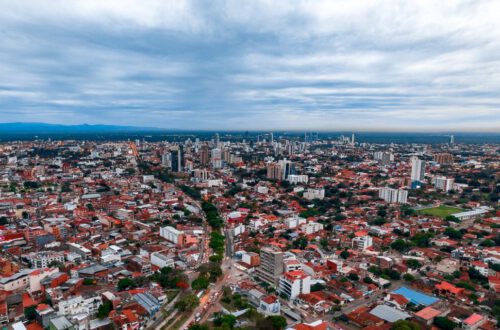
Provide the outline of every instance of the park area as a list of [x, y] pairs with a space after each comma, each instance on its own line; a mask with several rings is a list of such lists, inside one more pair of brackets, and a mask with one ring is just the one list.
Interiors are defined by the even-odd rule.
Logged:
[[440, 205], [440, 206], [429, 208], [418, 210], [418, 214], [438, 217], [445, 218], [450, 215], [457, 213], [464, 211], [463, 210], [459, 208], [445, 205]]

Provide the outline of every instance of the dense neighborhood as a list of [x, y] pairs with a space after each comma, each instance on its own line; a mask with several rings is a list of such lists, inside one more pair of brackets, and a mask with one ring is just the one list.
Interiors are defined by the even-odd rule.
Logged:
[[498, 330], [500, 317], [500, 170], [500, 157], [498, 144], [465, 144], [450, 137], [449, 143], [358, 143], [355, 135], [324, 137], [312, 134], [299, 137], [267, 133], [256, 136], [219, 134], [210, 137], [193, 135], [164, 141], [134, 140], [55, 140], [13, 141], [0, 143], [0, 322], [3, 327], [16, 330], [115, 329], [273, 329], [318, 330], [334, 329], [401, 330], [435, 329]]

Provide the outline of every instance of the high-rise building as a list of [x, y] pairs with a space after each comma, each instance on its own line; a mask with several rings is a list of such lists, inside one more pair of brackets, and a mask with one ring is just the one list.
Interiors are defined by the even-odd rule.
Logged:
[[374, 160], [378, 161], [380, 165], [385, 166], [391, 165], [389, 164], [394, 161], [394, 155], [390, 152], [376, 151], [378, 152], [374, 152]]
[[279, 161], [279, 164], [281, 168], [282, 172], [282, 180], [286, 180], [290, 174], [295, 174], [295, 165], [289, 160], [285, 159]]
[[421, 182], [424, 180], [425, 174], [425, 161], [421, 160], [417, 157], [413, 155], [410, 159], [411, 167], [411, 181], [414, 182], [416, 181]]
[[209, 157], [209, 148], [208, 144], [203, 144], [201, 148], [200, 159], [201, 164], [204, 165], [208, 165], [210, 160]]
[[271, 163], [267, 165], [267, 178], [271, 180], [282, 180], [282, 174], [281, 167], [279, 164], [275, 163]]
[[442, 190], [447, 192], [453, 189], [454, 179], [452, 178], [447, 178], [443, 176], [439, 176], [434, 178], [433, 182], [436, 189]]
[[351, 143], [354, 147], [355, 143], [355, 135], [356, 134], [352, 133], [351, 142]]
[[180, 146], [175, 149], [171, 150], [171, 168], [173, 172], [182, 172], [184, 167], [184, 154], [182, 146]]
[[453, 134], [452, 136], [451, 134], [449, 142], [450, 144], [454, 144], [455, 143], [455, 139]]
[[218, 169], [222, 168], [222, 158], [221, 149], [217, 148], [213, 148], [211, 152], [211, 160], [212, 166], [214, 169]]
[[383, 199], [385, 202], [392, 203], [407, 203], [408, 191], [401, 189], [394, 189], [386, 187], [387, 188], [381, 188], [379, 191], [379, 198]]
[[257, 275], [261, 280], [266, 282], [275, 286], [278, 284], [279, 278], [283, 272], [283, 252], [275, 250], [270, 247], [263, 247], [260, 252], [260, 264], [257, 270]]
[[171, 157], [171, 153], [169, 152], [165, 152], [167, 153], [162, 154], [162, 166], [164, 166], [170, 168], [172, 167], [172, 161], [171, 163], [172, 158]]
[[440, 164], [452, 164], [453, 162], [453, 155], [452, 155], [449, 153], [438, 153], [433, 156], [435, 162], [439, 163]]

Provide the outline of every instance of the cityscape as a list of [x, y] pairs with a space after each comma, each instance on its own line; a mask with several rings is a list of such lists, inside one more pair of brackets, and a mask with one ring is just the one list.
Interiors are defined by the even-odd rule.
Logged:
[[118, 141], [30, 139], [0, 143], [0, 210], [2, 255], [0, 261], [1, 322], [5, 327], [33, 329], [332, 329], [496, 329], [499, 315], [500, 269], [499, 144], [463, 144], [452, 135], [443, 136], [440, 143], [379, 143], [359, 142], [356, 133], [342, 135], [310, 132], [302, 134], [278, 133], [191, 133], [188, 137], [157, 141], [152, 136]]
[[314, 0], [0, 0], [0, 329], [9, 330], [500, 330], [500, 19], [500, 1]]

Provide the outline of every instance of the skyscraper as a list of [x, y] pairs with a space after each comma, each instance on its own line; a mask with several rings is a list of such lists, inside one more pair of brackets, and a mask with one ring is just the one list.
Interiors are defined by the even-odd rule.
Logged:
[[171, 167], [173, 172], [182, 172], [184, 167], [184, 154], [182, 146], [180, 146], [175, 149], [171, 150]]
[[353, 145], [354, 147], [355, 143], [355, 135], [356, 134], [352, 133], [351, 141], [351, 145]]
[[212, 167], [216, 169], [222, 168], [222, 160], [221, 149], [217, 148], [213, 148], [211, 152], [211, 159]]
[[421, 160], [417, 157], [413, 155], [410, 159], [411, 165], [411, 181], [413, 182], [417, 181], [418, 182], [422, 182], [424, 178], [425, 174], [425, 161]]
[[208, 165], [209, 163], [209, 148], [208, 144], [203, 144], [201, 148], [201, 150], [200, 161], [202, 165]]
[[450, 138], [449, 142], [450, 144], [454, 144], [455, 141], [454, 136], [455, 135], [451, 135]]

